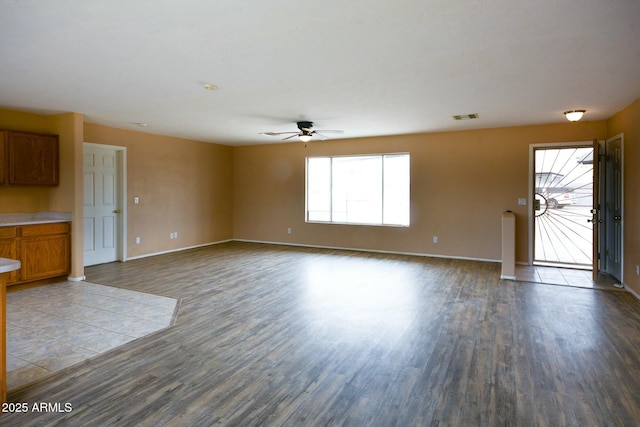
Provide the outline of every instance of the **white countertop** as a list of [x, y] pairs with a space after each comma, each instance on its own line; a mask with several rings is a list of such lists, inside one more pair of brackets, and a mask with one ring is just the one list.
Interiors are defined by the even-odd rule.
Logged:
[[37, 213], [26, 213], [28, 214], [14, 213], [0, 214], [0, 226], [10, 226], [34, 224], [58, 222], [70, 222], [72, 218], [71, 213], [61, 212], [39, 212]]
[[11, 259], [4, 258], [0, 258], [0, 273], [4, 273], [9, 272], [20, 269], [21, 265], [20, 261]]

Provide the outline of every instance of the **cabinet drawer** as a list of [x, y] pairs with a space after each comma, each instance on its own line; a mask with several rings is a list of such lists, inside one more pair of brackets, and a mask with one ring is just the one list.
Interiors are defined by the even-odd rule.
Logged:
[[11, 226], [7, 227], [0, 227], [0, 239], [11, 238], [12, 238], [16, 237], [17, 233], [16, 232], [16, 227], [12, 227]]
[[40, 236], [44, 235], [69, 233], [70, 229], [70, 223], [66, 222], [60, 222], [58, 223], [50, 223], [42, 224], [26, 225], [21, 227], [22, 231], [22, 237]]

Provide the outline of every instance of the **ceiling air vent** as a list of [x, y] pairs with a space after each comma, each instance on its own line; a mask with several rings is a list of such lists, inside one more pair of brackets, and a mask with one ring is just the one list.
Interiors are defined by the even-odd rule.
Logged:
[[475, 119], [479, 118], [479, 115], [476, 113], [472, 113], [474, 114], [459, 115], [455, 115], [452, 117], [456, 120], [466, 120]]

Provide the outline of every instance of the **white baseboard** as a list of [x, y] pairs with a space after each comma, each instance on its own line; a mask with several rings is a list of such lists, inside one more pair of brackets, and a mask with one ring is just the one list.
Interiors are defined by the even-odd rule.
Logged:
[[518, 277], [514, 276], [501, 275], [500, 278], [502, 280], [509, 280], [516, 281]]
[[334, 246], [314, 245], [285, 242], [269, 241], [245, 239], [228, 239], [220, 241], [163, 251], [141, 255], [127, 258], [127, 260], [132, 260], [145, 258], [165, 254], [214, 245], [235, 241], [240, 242], [264, 244], [287, 246], [312, 248], [338, 250], [353, 251], [398, 255], [402, 255], [437, 258], [448, 259], [454, 259], [474, 261], [498, 263], [502, 262], [501, 260], [469, 257], [454, 256], [438, 254], [395, 251], [379, 250]]
[[640, 294], [639, 294], [632, 289], [628, 286], [624, 284], [623, 285], [625, 290], [626, 290], [632, 294], [637, 300], [640, 300]]
[[267, 241], [243, 239], [231, 239], [234, 241], [252, 243], [256, 243], [277, 245], [312, 248], [326, 249], [365, 252], [398, 255], [404, 255], [426, 257], [449, 259], [456, 259], [473, 261], [477, 261], [498, 263], [502, 262], [501, 260], [478, 258], [453, 256], [437, 254], [421, 253], [408, 252], [394, 251], [378, 250], [355, 248], [331, 246], [315, 245], [301, 244], [286, 242]]
[[68, 281], [73, 282], [78, 282], [86, 280], [86, 276], [82, 276], [76, 277], [72, 276], [68, 276], [67, 279]]
[[150, 257], [165, 254], [187, 250], [202, 247], [214, 245], [229, 242], [234, 240], [232, 239], [225, 240], [197, 245], [186, 247], [179, 248], [163, 251], [131, 257], [129, 257], [125, 260], [123, 262], [127, 260], [132, 260]]

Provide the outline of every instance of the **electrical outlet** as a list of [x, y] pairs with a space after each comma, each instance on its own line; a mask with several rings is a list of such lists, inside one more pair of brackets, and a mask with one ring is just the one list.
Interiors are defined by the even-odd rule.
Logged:
[[134, 197], [134, 204], [139, 204], [139, 197], [135, 196], [137, 197]]
[[438, 236], [433, 236], [433, 240], [432, 238], [433, 243], [438, 243]]
[[174, 235], [174, 239], [177, 239], [178, 237], [178, 232], [177, 231], [173, 233]]
[[290, 228], [287, 229], [288, 234], [291, 234], [292, 233], [292, 229]]
[[141, 238], [140, 237], [136, 237], [135, 239], [135, 243], [138, 244], [142, 243], [141, 242]]
[[636, 275], [640, 275], [640, 265], [636, 265]]

